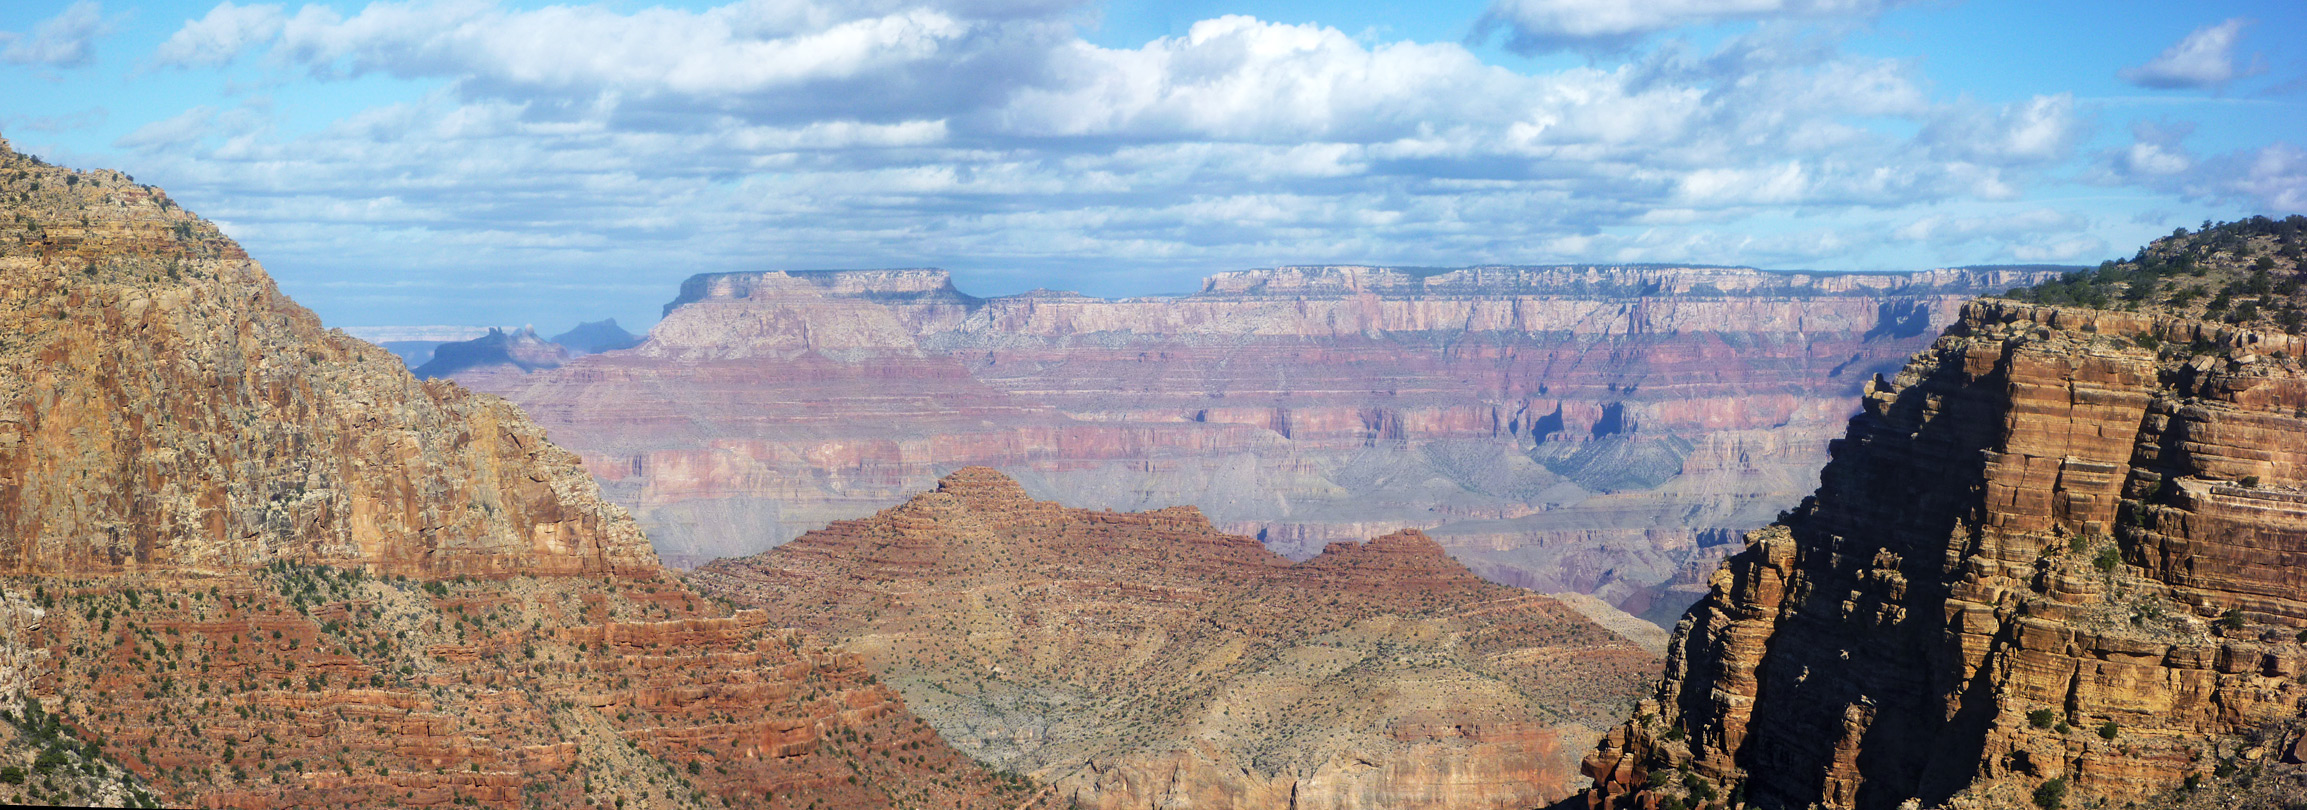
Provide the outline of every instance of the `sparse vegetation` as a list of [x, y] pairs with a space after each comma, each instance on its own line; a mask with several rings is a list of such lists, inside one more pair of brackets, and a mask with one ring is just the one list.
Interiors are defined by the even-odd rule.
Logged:
[[[2198, 233], [2180, 229], [2168, 239], [2146, 246], [2129, 260], [2104, 262], [2097, 268], [2069, 273], [2054, 281], [2010, 291], [2004, 297], [2031, 303], [2112, 310], [2164, 309], [2230, 323], [2299, 334], [2307, 327], [2307, 298], [2302, 298], [2302, 262], [2307, 259], [2307, 216], [2294, 215], [2280, 220], [2256, 217], [2214, 225], [2207, 223]], [[2158, 349], [2163, 343], [2150, 334], [2133, 337], [2141, 348]]]
[[2034, 804], [2042, 810], [2059, 810], [2063, 807], [2068, 788], [2065, 778], [2054, 778], [2039, 785], [2033, 793], [2032, 798]]

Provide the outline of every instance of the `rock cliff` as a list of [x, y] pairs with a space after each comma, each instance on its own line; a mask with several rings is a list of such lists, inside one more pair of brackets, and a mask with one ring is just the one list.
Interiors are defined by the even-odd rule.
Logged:
[[592, 477], [512, 405], [444, 381], [418, 381], [389, 352], [322, 328], [229, 239], [155, 190], [116, 172], [69, 172], [0, 145], [0, 604], [0, 695], [12, 699], [0, 741], [0, 800], [73, 803], [143, 800], [202, 807], [425, 806], [1011, 806], [1023, 793], [944, 744], [852, 655], [831, 653], [809, 637], [703, 599], [667, 575], [625, 510], [602, 501]]
[[1049, 807], [1524, 808], [1571, 795], [1577, 757], [1648, 682], [1656, 657], [1551, 598], [1484, 582], [1414, 529], [1329, 547], [1295, 565], [1244, 536], [1221, 533], [1191, 506], [1132, 513], [1067, 508], [1030, 498], [1018, 483], [988, 468], [952, 472], [932, 491], [862, 520], [840, 521], [759, 556], [713, 562], [690, 575], [692, 584], [833, 640], [854, 651], [944, 736], [974, 756], [1042, 782]]
[[632, 508], [675, 564], [758, 551], [825, 523], [887, 508], [964, 464], [995, 465], [1038, 495], [1074, 504], [1132, 510], [1193, 503], [1224, 529], [1254, 535], [1288, 558], [1309, 558], [1329, 542], [1419, 527], [1484, 576], [1541, 590], [1591, 592], [1640, 613], [1662, 599], [1681, 609], [1660, 586], [1685, 568], [1706, 567], [1807, 490], [1866, 379], [1919, 349], [1969, 295], [2040, 281], [2039, 268], [1947, 270], [1918, 274], [1780, 274], [1741, 268], [1580, 266], [1409, 270], [1363, 267], [1290, 267], [1216, 275], [1192, 296], [1107, 300], [1048, 290], [986, 299], [964, 294], [938, 270], [712, 274], [689, 279], [642, 347], [537, 373], [473, 372], [456, 379], [516, 400], [585, 458], [611, 498]]
[[1676, 627], [1661, 688], [1587, 760], [1589, 807], [1997, 807], [2195, 802], [2189, 792], [2267, 763], [2299, 736], [2307, 685], [2307, 591], [2296, 566], [2307, 547], [2307, 342], [2298, 333], [2307, 218], [2257, 219], [2159, 242], [2134, 258], [2002, 299], [1982, 299], [1893, 379], [1874, 381], [1811, 499], [1747, 541]]

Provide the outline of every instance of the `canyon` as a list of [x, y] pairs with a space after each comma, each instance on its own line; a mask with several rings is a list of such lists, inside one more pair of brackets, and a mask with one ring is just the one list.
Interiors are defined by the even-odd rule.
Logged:
[[0, 147], [0, 459], [0, 720], [0, 802], [214, 807], [1013, 807], [1031, 786], [988, 771], [946, 744], [854, 655], [699, 595], [665, 569], [626, 510], [603, 500], [591, 475], [511, 404], [446, 382], [415, 379], [391, 353], [329, 329], [283, 294], [237, 244], [154, 188], [115, 171], [67, 171]]
[[1656, 673], [1658, 657], [1558, 600], [1481, 580], [1415, 529], [1331, 545], [1295, 564], [1245, 536], [1223, 533], [1192, 506], [1130, 513], [1074, 508], [1032, 499], [1017, 482], [990, 468], [968, 467], [945, 476], [932, 490], [864, 519], [839, 521], [758, 556], [714, 561], [688, 577], [697, 589], [839, 644], [855, 654], [945, 738], [975, 758], [1034, 779], [1050, 806], [1096, 808], [1175, 807], [1504, 810], [1552, 803], [1577, 788], [1577, 760]]
[[2043, 268], [1969, 268], [1906, 274], [1769, 273], [1742, 267], [1569, 266], [1464, 268], [1290, 267], [1215, 274], [1193, 295], [1106, 300], [1047, 290], [985, 299], [965, 294], [939, 269], [708, 274], [688, 279], [643, 344], [529, 372], [501, 365], [455, 372], [453, 380], [512, 399], [582, 458], [610, 499], [632, 509], [668, 563], [683, 566], [765, 550], [811, 529], [894, 505], [965, 465], [998, 467], [1037, 497], [1084, 507], [1140, 510], [1194, 504], [1221, 530], [1254, 536], [1285, 557], [1305, 560], [1329, 543], [1418, 528], [1483, 577], [1544, 592], [1584, 592], [1666, 624], [1704, 590], [1703, 577], [1745, 530], [1763, 525], [1813, 487], [1828, 441], [1854, 409], [1863, 382], [1922, 348], [1971, 295], [2031, 284], [2056, 274]]
[[2246, 220], [2158, 241], [2135, 256], [2001, 299], [1982, 299], [1893, 378], [1872, 380], [1813, 497], [1749, 539], [1709, 580], [1709, 592], [1676, 625], [1663, 683], [1586, 759], [1588, 809], [2151, 806], [2290, 806], [2302, 797], [2307, 669], [2307, 586], [2297, 571], [2307, 543], [2307, 339], [2301, 335], [2307, 218]]

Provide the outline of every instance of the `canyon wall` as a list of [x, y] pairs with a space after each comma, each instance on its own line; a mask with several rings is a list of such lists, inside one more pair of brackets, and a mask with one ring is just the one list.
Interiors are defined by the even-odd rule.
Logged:
[[[2136, 302], [2123, 312], [1983, 299], [1893, 379], [1874, 381], [1811, 499], [1732, 555], [1674, 631], [1664, 684], [1587, 759], [1589, 808], [1827, 808], [2092, 806], [2193, 801], [2276, 807], [2266, 795], [2212, 791], [2251, 788], [2251, 773], [2283, 756], [2298, 763], [2307, 667], [2307, 589], [2299, 574], [2307, 533], [2307, 339], [2270, 325], [2298, 310], [2302, 226], [2261, 233], [2262, 220], [2156, 245], [2136, 260], [2071, 280], [2073, 297]], [[2210, 310], [2187, 307], [2202, 289], [2227, 290]], [[2175, 269], [2160, 269], [2159, 255], [2191, 255]]]
[[171, 807], [333, 807], [1015, 806], [1026, 786], [992, 775], [941, 741], [853, 656], [700, 597], [666, 572], [625, 510], [603, 500], [592, 477], [511, 404], [443, 381], [418, 381], [388, 352], [323, 328], [220, 231], [119, 172], [72, 172], [0, 146], [0, 598], [0, 697], [8, 698], [0, 756], [22, 758], [22, 779], [0, 779], [0, 800], [56, 805], [155, 799]]
[[1294, 565], [1249, 537], [1222, 533], [1192, 506], [1128, 513], [1070, 508], [1031, 499], [1018, 483], [989, 468], [969, 467], [944, 477], [934, 490], [861, 520], [840, 521], [758, 556], [712, 562], [690, 574], [694, 586], [839, 643], [855, 653], [947, 739], [972, 756], [1043, 783], [1048, 806], [1102, 808], [1170, 807], [1517, 810], [1568, 797], [1577, 786], [1577, 759], [1650, 683], [1657, 656], [1554, 599], [1479, 579], [1415, 529], [1329, 547]]
[[645, 344], [526, 375], [504, 367], [458, 374], [459, 381], [513, 398], [584, 458], [611, 498], [631, 508], [675, 565], [760, 551], [810, 529], [893, 505], [961, 465], [988, 464], [1017, 477], [1033, 494], [1071, 504], [1134, 510], [1192, 503], [1225, 530], [1255, 535], [1281, 554], [1303, 560], [1330, 542], [1419, 527], [1487, 578], [1542, 590], [1592, 592], [1639, 613], [1660, 602], [1669, 616], [1691, 598], [1666, 595], [1677, 573], [1703, 570], [1812, 486], [1827, 442], [1855, 407], [1859, 384], [1920, 348], [1968, 296], [2043, 279], [2042, 269], [1941, 270], [1911, 275], [1788, 274], [1706, 267], [1485, 267], [1443, 271], [1353, 267], [1290, 267], [1214, 275], [1195, 295], [1107, 300], [1048, 290], [994, 298], [968, 297], [937, 269], [700, 275], [687, 281]]

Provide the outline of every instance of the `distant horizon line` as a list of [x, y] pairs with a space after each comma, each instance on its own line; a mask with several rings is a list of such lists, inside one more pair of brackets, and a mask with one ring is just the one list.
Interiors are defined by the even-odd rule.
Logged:
[[[1913, 270], [1863, 271], [1759, 268], [1754, 266], [1663, 262], [1570, 262], [1547, 264], [1484, 264], [1453, 266], [1395, 265], [1352, 263], [1287, 264], [1215, 272], [1202, 278], [1205, 285], [1222, 274], [1305, 269], [1364, 269], [1403, 272], [1425, 277], [1464, 270], [1494, 269], [1535, 270], [1590, 268], [1733, 270], [1775, 275], [1840, 276], [1906, 276], [1943, 271], [2075, 271], [2089, 269], [2095, 265], [2032, 263], [1951, 265]], [[514, 331], [536, 328], [534, 324], [397, 324], [327, 325], [369, 342], [453, 342], [486, 336], [490, 330]], [[934, 272], [946, 275], [950, 284], [957, 271], [935, 266], [894, 266], [890, 267], [770, 269], [695, 273], [682, 280], [682, 285], [704, 278], [781, 273], [789, 275], [810, 275], [852, 273]], [[1184, 298], [1199, 294], [1204, 290], [1139, 294], [1109, 298], [1044, 287], [1004, 294], [982, 296], [960, 293], [981, 300], [1024, 297], [1037, 294], [1064, 293], [1113, 301], [1136, 299]], [[616, 323], [614, 316], [601, 319], [577, 321], [571, 328], [604, 321]], [[461, 335], [453, 337], [418, 336], [428, 332], [438, 335]]]

